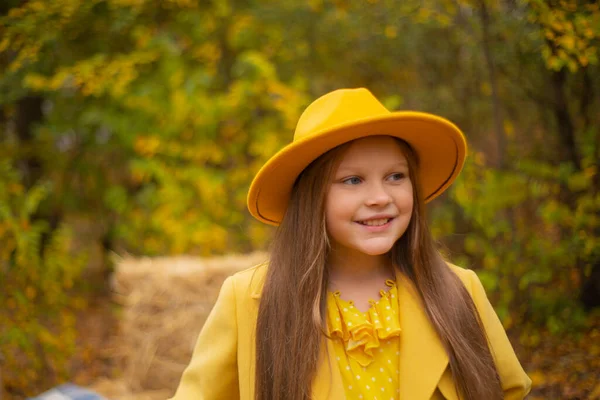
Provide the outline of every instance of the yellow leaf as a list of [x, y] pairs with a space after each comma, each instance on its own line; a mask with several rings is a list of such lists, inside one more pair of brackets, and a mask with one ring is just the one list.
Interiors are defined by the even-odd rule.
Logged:
[[567, 67], [568, 67], [570, 72], [573, 73], [574, 73], [578, 70], [578, 66], [576, 62], [573, 59], [569, 59], [567, 62]]
[[561, 41], [562, 43], [562, 47], [570, 51], [572, 51], [575, 47], [575, 38], [572, 36], [563, 36]]
[[598, 383], [594, 388], [590, 394], [589, 400], [600, 400], [600, 383]]
[[309, 0], [309, 6], [313, 12], [318, 12], [322, 10], [322, 7], [323, 5], [321, 0]]
[[391, 26], [387, 26], [385, 29], [385, 36], [390, 39], [392, 39], [396, 37], [397, 35], [397, 31], [395, 27]]
[[31, 286], [27, 286], [26, 290], [25, 291], [26, 296], [29, 300], [33, 300], [35, 298], [36, 294], [36, 289]]
[[492, 90], [490, 84], [487, 82], [483, 82], [480, 87], [481, 93], [486, 96], [490, 96], [492, 94]]
[[597, 171], [597, 167], [595, 166], [592, 166], [585, 168], [584, 171], [583, 170], [585, 176], [590, 179], [594, 177], [596, 175]]
[[530, 373], [529, 374], [530, 379], [532, 380], [532, 384], [535, 386], [541, 385], [541, 384], [545, 383], [546, 379], [546, 375], [541, 371], [537, 370]]
[[6, 38], [4, 38], [0, 43], [0, 53], [4, 52], [8, 47], [10, 43], [10, 41]]
[[514, 131], [514, 126], [510, 120], [504, 120], [504, 129], [507, 137], [512, 138], [514, 137], [515, 129]]
[[562, 62], [558, 57], [554, 56], [550, 56], [547, 61], [549, 68], [555, 70], [559, 70], [562, 66]]
[[553, 21], [550, 25], [553, 30], [559, 33], [564, 32], [564, 25], [558, 21]]
[[23, 193], [24, 188], [21, 184], [17, 183], [12, 183], [8, 185], [8, 192], [14, 194], [18, 195]]
[[563, 49], [559, 49], [557, 52], [557, 57], [562, 60], [565, 60], [569, 58], [567, 54]]
[[432, 13], [431, 10], [425, 7], [423, 7], [419, 9], [417, 16], [417, 18], [420, 22], [424, 22], [428, 20]]

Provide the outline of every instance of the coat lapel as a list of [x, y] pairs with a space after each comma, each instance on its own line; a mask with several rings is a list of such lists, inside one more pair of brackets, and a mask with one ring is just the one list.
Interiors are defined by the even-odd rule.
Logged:
[[313, 382], [312, 388], [313, 400], [346, 400], [345, 392], [341, 375], [334, 355], [335, 351], [333, 347], [332, 341], [324, 337], [322, 341], [321, 352], [316, 376]]
[[400, 349], [399, 372], [400, 400], [425, 399], [431, 398], [449, 362], [447, 354], [427, 316], [417, 293], [412, 284], [397, 271], [396, 276], [398, 291], [398, 303], [400, 325], [402, 330], [400, 337]]

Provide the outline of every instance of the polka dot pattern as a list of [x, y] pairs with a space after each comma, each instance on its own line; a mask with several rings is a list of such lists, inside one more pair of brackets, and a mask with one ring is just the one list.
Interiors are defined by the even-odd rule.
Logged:
[[340, 292], [328, 292], [327, 317], [329, 333], [334, 339], [333, 343], [347, 398], [352, 399], [368, 399], [389, 400], [397, 398], [398, 388], [399, 339], [400, 329], [398, 317], [397, 291], [395, 281], [389, 280], [385, 284], [391, 288], [387, 291], [380, 290], [381, 298], [377, 301], [370, 300], [371, 307], [364, 313], [355, 308], [352, 302], [341, 299]]

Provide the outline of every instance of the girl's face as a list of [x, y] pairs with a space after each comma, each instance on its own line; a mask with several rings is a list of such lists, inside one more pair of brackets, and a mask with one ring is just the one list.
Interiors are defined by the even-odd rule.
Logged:
[[388, 136], [374, 136], [357, 140], [351, 143], [344, 155], [335, 174], [326, 199], [326, 225], [333, 252], [350, 256], [356, 252], [375, 256], [387, 253], [398, 239], [405, 233], [411, 218], [413, 207], [413, 187], [409, 177], [408, 163], [400, 145], [396, 140]]

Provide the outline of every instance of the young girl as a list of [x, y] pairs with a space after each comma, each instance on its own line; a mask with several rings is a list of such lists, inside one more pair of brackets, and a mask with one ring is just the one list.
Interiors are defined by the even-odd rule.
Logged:
[[447, 264], [437, 251], [427, 226], [424, 204], [441, 194], [454, 180], [462, 168], [466, 152], [465, 138], [458, 128], [441, 117], [417, 112], [389, 112], [367, 89], [334, 90], [313, 102], [300, 117], [292, 143], [273, 156], [256, 175], [248, 194], [248, 206], [252, 215], [266, 224], [277, 225], [269, 262], [236, 274], [225, 281], [217, 301], [200, 334], [192, 360], [183, 375], [174, 400], [211, 399], [278, 400], [373, 399], [384, 400], [461, 399], [475, 400], [522, 399], [529, 392], [531, 382], [522, 368], [475, 272]]

